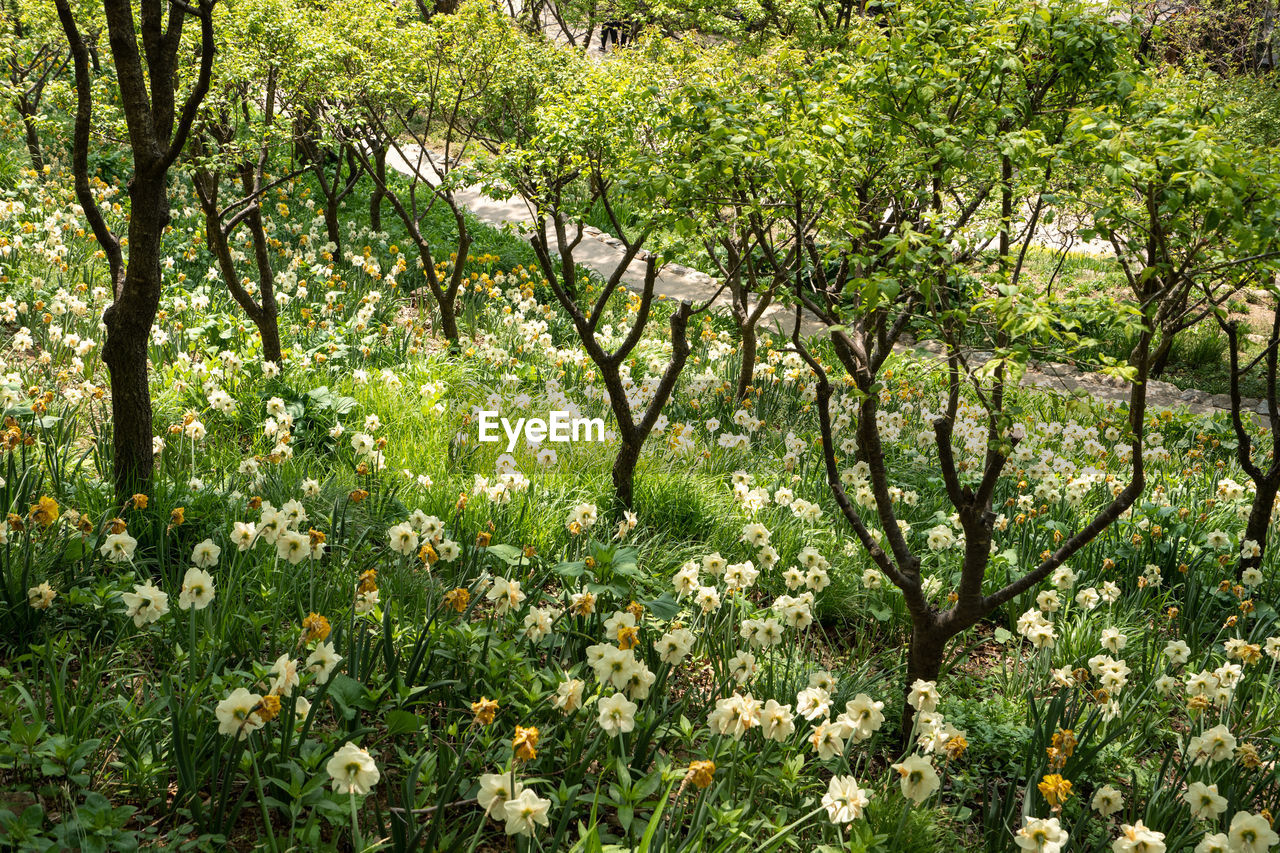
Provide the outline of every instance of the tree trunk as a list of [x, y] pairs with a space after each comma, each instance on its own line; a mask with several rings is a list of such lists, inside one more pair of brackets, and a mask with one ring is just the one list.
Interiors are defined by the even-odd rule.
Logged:
[[949, 637], [931, 616], [925, 619], [912, 618], [912, 634], [908, 650], [908, 665], [903, 694], [904, 700], [901, 722], [901, 735], [904, 747], [908, 747], [915, 718], [915, 709], [905, 700], [915, 681], [920, 680], [936, 682], [939, 678], [947, 642]]
[[617, 457], [612, 468], [612, 480], [615, 492], [615, 496], [620, 506], [627, 510], [633, 509], [634, 499], [634, 474], [639, 459], [643, 438], [638, 443], [624, 438]]
[[[633, 419], [619, 373], [620, 360], [596, 361], [610, 394], [610, 404], [619, 427], [622, 443], [612, 469], [612, 477], [617, 503], [626, 511], [634, 508], [634, 473], [643, 447], [666, 403], [670, 398], [690, 352], [686, 328], [693, 308], [686, 300], [670, 319], [670, 335], [672, 343], [672, 357], [651, 400], [638, 421]], [[646, 273], [646, 298], [651, 298], [653, 283], [656, 277], [656, 266], [651, 258]], [[644, 308], [635, 322], [643, 325], [647, 317], [647, 312]]]
[[460, 339], [456, 315], [456, 300], [451, 305], [448, 299], [438, 301], [441, 319], [441, 334], [452, 345], [456, 346]]
[[[274, 363], [283, 370], [282, 353], [278, 328], [278, 308], [274, 292], [274, 275], [268, 241], [259, 209], [255, 208], [245, 221], [253, 242], [259, 282], [258, 313], [253, 318], [261, 337], [263, 348], [263, 359]], [[242, 178], [246, 194], [254, 190], [256, 182], [251, 172], [246, 171]]]
[[[458, 347], [460, 336], [457, 321], [457, 294], [460, 277], [452, 273], [448, 282], [442, 282], [436, 274], [433, 256], [426, 240], [414, 225], [410, 230], [410, 235], [417, 245], [427, 283], [440, 315], [440, 334], [449, 342], [451, 347]], [[455, 261], [455, 270], [459, 269], [461, 264], [465, 263], [465, 253], [470, 243], [470, 235], [463, 232], [459, 237], [457, 257]], [[406, 219], [407, 214], [403, 212], [403, 208], [396, 207], [405, 223], [412, 226], [411, 220]]]
[[740, 362], [740, 369], [735, 400], [740, 402], [746, 399], [753, 384], [758, 344], [758, 339], [754, 320], [742, 326], [741, 331], [742, 344]]
[[370, 198], [370, 209], [369, 213], [371, 228], [376, 232], [380, 232], [382, 228], [381, 208], [384, 196], [384, 190], [386, 171], [386, 146], [380, 145], [374, 149], [374, 164], [376, 177]]
[[326, 198], [324, 216], [328, 238], [335, 248], [332, 252], [335, 264], [341, 263], [343, 259], [341, 229], [337, 209], [338, 202], [336, 198]]
[[[153, 16], [143, 9], [141, 40], [146, 59], [144, 69], [131, 3], [103, 4], [133, 161], [133, 176], [129, 183], [128, 261], [123, 261], [120, 243], [107, 225], [91, 191], [88, 158], [92, 116], [93, 88], [88, 66], [90, 53], [80, 33], [68, 0], [55, 0], [55, 7], [72, 56], [76, 91], [76, 116], [71, 159], [77, 198], [112, 271], [113, 299], [101, 318], [106, 331], [102, 355], [110, 373], [115, 487], [120, 502], [150, 486], [154, 464], [148, 346], [164, 283], [160, 263], [163, 232], [169, 222], [168, 171], [186, 144], [199, 105], [209, 90], [215, 47], [211, 0], [199, 0], [170, 16], [168, 28], [161, 32], [159, 8]], [[182, 23], [188, 13], [200, 21], [199, 76], [178, 110], [175, 102], [177, 58], [182, 41]]]
[[274, 294], [274, 277], [267, 242], [260, 215], [257, 211], [244, 218], [251, 233], [259, 275], [259, 302], [255, 300], [242, 286], [227, 236], [223, 232], [218, 211], [218, 176], [197, 172], [192, 177], [205, 215], [206, 243], [217, 262], [220, 271], [230, 293], [258, 330], [263, 348], [263, 360], [272, 362], [283, 369], [282, 352], [278, 328], [278, 309]]
[[262, 322], [255, 322], [261, 336], [263, 347], [263, 361], [271, 362], [283, 369], [283, 362], [282, 351], [276, 318], [273, 314], [270, 318], [264, 316]]
[[1280, 489], [1280, 480], [1275, 477], [1266, 477], [1255, 481], [1256, 492], [1252, 504], [1244, 535], [1245, 539], [1255, 541], [1260, 549], [1257, 556], [1239, 559], [1236, 571], [1236, 579], [1240, 579], [1246, 569], [1260, 567], [1266, 552], [1268, 537], [1272, 514], [1277, 494]]
[[1171, 353], [1172, 346], [1174, 339], [1174, 335], [1164, 335], [1157, 346], [1152, 358], [1151, 366], [1149, 374], [1150, 378], [1159, 378], [1163, 373], [1167, 366]]
[[130, 189], [129, 255], [124, 278], [114, 301], [104, 312], [103, 319], [107, 331], [102, 356], [110, 372], [114, 458], [117, 497], [123, 499], [136, 492], [146, 491], [153, 472], [153, 425], [148, 373], [149, 365], [148, 349], [152, 325], [158, 309], [162, 284], [160, 248], [163, 231], [169, 220], [166, 175], [136, 175]]
[[42, 179], [45, 163], [42, 153], [40, 140], [36, 124], [35, 109], [23, 98], [18, 101], [17, 107], [23, 123], [25, 141], [33, 168]]

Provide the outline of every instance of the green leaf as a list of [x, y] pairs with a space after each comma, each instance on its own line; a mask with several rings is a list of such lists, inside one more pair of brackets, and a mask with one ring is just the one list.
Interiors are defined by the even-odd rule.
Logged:
[[642, 605], [660, 619], [667, 620], [674, 619], [680, 612], [680, 606], [669, 593], [665, 592], [656, 599], [640, 601]]
[[337, 709], [345, 719], [352, 719], [356, 714], [359, 703], [364, 694], [364, 687], [361, 683], [342, 673], [333, 676], [327, 694], [333, 701]]
[[514, 566], [520, 563], [524, 559], [522, 550], [509, 544], [494, 544], [486, 547], [486, 552], [495, 557], [509, 566]]
[[385, 720], [388, 734], [394, 735], [414, 733], [420, 731], [424, 724], [423, 720], [419, 715], [403, 710], [393, 710], [387, 713]]

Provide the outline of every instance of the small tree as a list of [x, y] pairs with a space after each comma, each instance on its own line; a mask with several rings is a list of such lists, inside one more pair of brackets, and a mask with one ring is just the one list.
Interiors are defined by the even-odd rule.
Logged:
[[[344, 83], [350, 108], [335, 128], [353, 134], [348, 145], [375, 186], [377, 200], [388, 203], [415, 245], [422, 274], [439, 310], [441, 334], [456, 346], [459, 340], [457, 296], [465, 280], [466, 260], [472, 239], [466, 208], [459, 199], [458, 166], [472, 154], [476, 126], [462, 118], [484, 100], [502, 62], [502, 51], [513, 40], [509, 21], [482, 4], [468, 2], [451, 15], [434, 15], [429, 23], [410, 21], [397, 23], [372, 13], [362, 18], [364, 25], [348, 34], [360, 50], [345, 59]], [[454, 264], [443, 272], [439, 248], [425, 226], [425, 217], [439, 205], [445, 206], [455, 228]], [[408, 169], [408, 185], [388, 179], [385, 164], [387, 155], [395, 156]]]
[[[622, 443], [611, 471], [618, 505], [630, 509], [634, 500], [634, 474], [643, 446], [675, 388], [690, 351], [687, 331], [690, 318], [709, 306], [684, 301], [669, 315], [670, 358], [644, 395], [629, 390], [624, 374], [626, 363], [652, 319], [659, 265], [657, 257], [645, 256], [643, 275], [633, 269], [652, 230], [665, 214], [658, 211], [669, 201], [657, 194], [662, 182], [653, 180], [668, 161], [657, 131], [655, 98], [662, 93], [642, 82], [662, 76], [633, 56], [597, 65], [584, 62], [568, 51], [559, 51], [562, 61], [543, 64], [551, 55], [535, 50], [526, 55], [533, 60], [491, 88], [490, 98], [502, 98], [504, 89], [513, 92], [507, 103], [525, 105], [524, 115], [515, 110], [477, 122], [477, 136], [501, 155], [486, 165], [488, 188], [495, 192], [518, 193], [528, 201], [535, 220], [531, 240], [540, 269], [576, 331], [588, 356], [600, 371]], [[588, 295], [575, 258], [584, 236], [583, 218], [592, 210], [602, 211], [623, 252], [598, 292]], [[611, 341], [603, 336], [602, 319], [629, 283], [638, 293], [625, 299], [630, 316]], [[538, 88], [558, 95], [542, 104]], [[505, 129], [511, 129], [507, 142], [496, 138]], [[624, 198], [628, 206], [626, 215], [619, 204]]]
[[344, 257], [344, 238], [339, 214], [342, 206], [355, 190], [364, 173], [353, 140], [359, 140], [357, 121], [350, 114], [346, 91], [337, 72], [343, 60], [355, 50], [333, 26], [336, 19], [354, 27], [370, 16], [394, 28], [399, 22], [388, 14], [388, 5], [376, 1], [356, 4], [317, 6], [301, 3], [290, 4], [287, 12], [293, 17], [286, 28], [294, 42], [280, 47], [289, 59], [278, 65], [278, 113], [291, 118], [289, 137], [293, 143], [294, 167], [310, 173], [319, 191], [323, 218], [333, 261], [340, 264]]
[[25, 0], [9, 0], [0, 7], [0, 20], [6, 32], [0, 38], [6, 53], [7, 77], [3, 86], [6, 95], [22, 122], [25, 142], [33, 169], [42, 176], [45, 160], [40, 137], [42, 119], [41, 106], [49, 85], [61, 76], [71, 59], [71, 55], [60, 35], [51, 10], [42, 3], [31, 4]]
[[[1232, 425], [1237, 439], [1236, 452], [1237, 460], [1254, 485], [1254, 494], [1242, 538], [1242, 547], [1236, 563], [1236, 580], [1242, 579], [1246, 570], [1260, 568], [1268, 546], [1270, 529], [1280, 484], [1280, 372], [1280, 298], [1277, 293], [1278, 283], [1273, 282], [1268, 289], [1272, 297], [1273, 320], [1262, 351], [1247, 364], [1241, 365], [1240, 321], [1222, 316], [1221, 312], [1215, 312], [1215, 318], [1228, 339], [1229, 368], [1229, 389]], [[1244, 418], [1254, 419], [1244, 409], [1240, 385], [1242, 379], [1259, 369], [1264, 388], [1265, 423], [1269, 432], [1268, 459], [1259, 460], [1254, 457], [1254, 440]]]
[[[211, 79], [214, 51], [213, 0], [166, 4], [159, 0], [102, 0], [134, 168], [129, 184], [128, 257], [123, 256], [121, 242], [108, 226], [90, 186], [89, 151], [93, 120], [93, 85], [89, 53], [68, 0], [54, 0], [72, 56], [77, 100], [72, 156], [76, 196], [107, 260], [115, 299], [102, 316], [107, 333], [102, 356], [110, 371], [115, 485], [121, 499], [149, 484], [153, 468], [152, 411], [148, 380], [148, 343], [162, 292], [161, 240], [169, 219], [168, 172], [181, 153]], [[193, 83], [179, 102], [183, 69], [183, 26], [190, 15], [199, 23], [198, 70]]]
[[1176, 334], [1212, 316], [1228, 337], [1230, 398], [1238, 461], [1257, 487], [1243, 538], [1256, 544], [1258, 550], [1241, 553], [1236, 576], [1262, 563], [1275, 498], [1280, 488], [1280, 466], [1274, 461], [1264, 469], [1253, 457], [1252, 443], [1243, 420], [1240, 380], [1263, 363], [1269, 423], [1275, 426], [1277, 328], [1273, 325], [1266, 349], [1250, 363], [1241, 367], [1239, 325], [1227, 317], [1226, 305], [1243, 287], [1269, 280], [1280, 252], [1280, 209], [1276, 202], [1275, 158], [1261, 157], [1230, 139], [1231, 116], [1222, 108], [1190, 106], [1174, 91], [1153, 90], [1113, 109], [1090, 114], [1078, 120], [1080, 143], [1102, 152], [1101, 170], [1110, 191], [1085, 198], [1094, 216], [1094, 228], [1084, 236], [1100, 235], [1112, 244], [1118, 262], [1157, 336], [1152, 358], [1152, 376], [1167, 364]]
[[[1124, 74], [1109, 74], [1121, 43], [1105, 20], [1076, 8], [1046, 16], [1037, 8], [1007, 11], [978, 4], [960, 7], [900, 8], [902, 30], [890, 23], [887, 38], [865, 48], [863, 62], [836, 75], [854, 108], [841, 112], [826, 108], [827, 125], [813, 135], [813, 162], [851, 161], [828, 233], [840, 259], [834, 274], [826, 274], [819, 253], [809, 251], [816, 286], [811, 293], [797, 270], [794, 346], [816, 376], [816, 406], [828, 485], [841, 512], [878, 568], [902, 591], [911, 622], [906, 682], [937, 680], [949, 641], [996, 609], [1034, 588], [1118, 519], [1144, 488], [1143, 447], [1147, 376], [1152, 361], [1153, 313], [1140, 323], [1125, 374], [1131, 382], [1128, 412], [1129, 482], [1103, 494], [1099, 507], [1052, 547], [1022, 576], [994, 588], [986, 582], [997, 516], [992, 508], [1020, 433], [1013, 425], [1006, 392], [1037, 340], [1059, 334], [1049, 304], [1018, 282], [1022, 255], [1012, 260], [1011, 180], [1049, 175], [1045, 164], [1083, 150], [1053, 140], [1078, 141], [1084, 127], [1066, 128], [1058, 117], [1076, 103], [1090, 103], [1109, 94], [1104, 84], [1088, 85], [1090, 79], [1130, 81]], [[932, 424], [936, 458], [947, 498], [955, 509], [965, 537], [956, 586], [944, 608], [932, 600], [923, 583], [921, 555], [901, 529], [878, 417], [885, 364], [904, 329], [913, 325], [932, 331], [945, 344], [945, 399]], [[833, 354], [852, 384], [846, 410], [834, 416], [832, 369], [820, 361], [800, 334], [801, 305], [826, 324]], [[986, 414], [986, 447], [980, 459], [966, 459], [952, 441], [965, 388]], [[837, 453], [841, 426], [853, 427], [858, 462], [865, 463], [866, 498], [862, 508], [848, 495]], [[1000, 262], [989, 297], [975, 299], [965, 292], [965, 275], [991, 238], [990, 225], [998, 237]], [[976, 325], [989, 321], [1001, 331], [996, 357], [979, 369], [968, 364], [965, 342]], [[1150, 284], [1163, 270], [1157, 265], [1134, 276], [1133, 302], [1157, 313], [1166, 295]], [[1187, 144], [1195, 129], [1162, 140], [1169, 148]], [[1023, 227], [1023, 245], [1031, 242], [1039, 209]], [[1087, 62], [1072, 48], [1083, 42], [1094, 46]], [[1051, 63], [1047, 75], [1026, 73], [1033, 63]], [[796, 228], [795, 244], [818, 242]], [[906, 704], [902, 724], [910, 732], [913, 710]], [[864, 508], [880, 525], [876, 534], [863, 514]]]
[[[1117, 262], [1133, 289], [1148, 289], [1160, 299], [1155, 307], [1152, 376], [1159, 377], [1167, 367], [1176, 334], [1207, 319], [1239, 284], [1236, 267], [1254, 253], [1249, 246], [1270, 233], [1264, 207], [1269, 185], [1268, 165], [1255, 160], [1228, 138], [1228, 115], [1219, 107], [1187, 106], [1175, 91], [1166, 95], [1153, 91], [1149, 97], [1120, 105], [1128, 112], [1121, 118], [1102, 110], [1081, 121], [1082, 144], [1097, 144], [1104, 153], [1101, 172], [1109, 187], [1121, 184], [1129, 191], [1086, 196], [1084, 201], [1094, 212], [1094, 227], [1082, 233], [1087, 240], [1099, 236], [1112, 244]], [[1199, 180], [1184, 187], [1176, 182], [1180, 175], [1194, 174]], [[1147, 283], [1137, 280], [1140, 275], [1159, 274], [1159, 281]], [[1219, 207], [1202, 203], [1211, 198]]]
[[742, 76], [731, 52], [715, 52], [706, 64], [733, 71], [706, 82], [698, 79], [674, 93], [660, 123], [671, 156], [662, 177], [670, 225], [678, 236], [698, 242], [728, 292], [730, 312], [740, 339], [739, 366], [735, 400], [744, 401], [754, 384], [760, 322], [802, 261], [795, 241], [787, 238], [799, 222], [799, 233], [809, 233], [824, 211], [832, 188], [819, 182], [828, 175], [822, 164], [807, 162], [804, 135], [812, 129], [806, 113], [820, 113], [804, 93], [811, 71], [789, 54], [760, 58], [751, 72]]
[[[259, 330], [264, 360], [283, 367], [272, 254], [262, 216], [261, 197], [273, 187], [298, 175], [298, 171], [270, 181], [266, 174], [274, 149], [282, 142], [276, 123], [280, 69], [300, 59], [292, 54], [297, 34], [289, 3], [256, 3], [223, 6], [227, 18], [219, 34], [219, 57], [211, 94], [206, 100], [192, 138], [190, 175], [205, 218], [206, 241], [229, 292]], [[257, 296], [250, 292], [233, 249], [233, 238], [242, 225], [251, 241]], [[234, 181], [232, 201], [223, 196], [224, 178]]]

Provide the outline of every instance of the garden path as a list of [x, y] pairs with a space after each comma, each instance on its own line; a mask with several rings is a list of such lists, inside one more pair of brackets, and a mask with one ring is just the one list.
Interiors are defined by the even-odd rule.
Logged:
[[[1021, 385], [1073, 396], [1088, 396], [1100, 401], [1120, 403], [1128, 399], [1129, 387], [1127, 382], [1060, 363], [1036, 362], [1024, 374]], [[456, 197], [480, 222], [500, 230], [512, 231], [526, 237], [535, 222], [529, 203], [521, 197], [500, 201], [484, 194], [478, 186], [468, 186], [456, 193]], [[1148, 405], [1152, 410], [1183, 408], [1202, 415], [1231, 411], [1227, 395], [1212, 395], [1192, 389], [1181, 389], [1172, 384], [1151, 379], [1148, 390]], [[663, 298], [700, 303], [712, 297], [717, 286], [710, 275], [673, 262], [660, 269], [655, 286], [656, 293]], [[575, 253], [579, 264], [606, 277], [612, 274], [624, 253], [620, 240], [587, 225]], [[783, 306], [773, 305], [764, 312], [760, 326], [789, 335], [795, 314]], [[405, 145], [400, 152], [388, 152], [387, 165], [412, 178], [416, 167], [405, 157], [422, 156], [419, 148]], [[643, 284], [647, 254], [642, 252], [630, 264], [623, 277], [624, 284], [637, 291]], [[928, 356], [941, 357], [942, 347], [937, 342], [925, 341], [898, 347]], [[824, 328], [816, 318], [807, 316], [802, 327], [806, 335], [819, 334]], [[1248, 398], [1244, 401], [1245, 410], [1265, 416], [1265, 401]], [[974, 369], [989, 357], [990, 353], [972, 352], [968, 360]], [[714, 307], [729, 307], [729, 297], [723, 293], [714, 301]], [[1102, 251], [1102, 246], [1080, 245], [1075, 250]], [[423, 167], [422, 174], [435, 183], [434, 171]], [[554, 234], [548, 234], [548, 243], [555, 245]]]

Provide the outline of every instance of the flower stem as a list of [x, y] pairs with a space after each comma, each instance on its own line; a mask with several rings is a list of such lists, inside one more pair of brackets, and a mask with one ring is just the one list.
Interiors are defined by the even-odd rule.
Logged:
[[358, 810], [356, 805], [354, 789], [349, 792], [349, 798], [352, 824], [353, 848], [358, 853], [363, 850], [363, 846], [358, 823]]
[[255, 791], [260, 805], [269, 846], [273, 853], [277, 853], [278, 849], [269, 809], [266, 800], [257, 761], [256, 752], [250, 742], [249, 750], [254, 776]]

